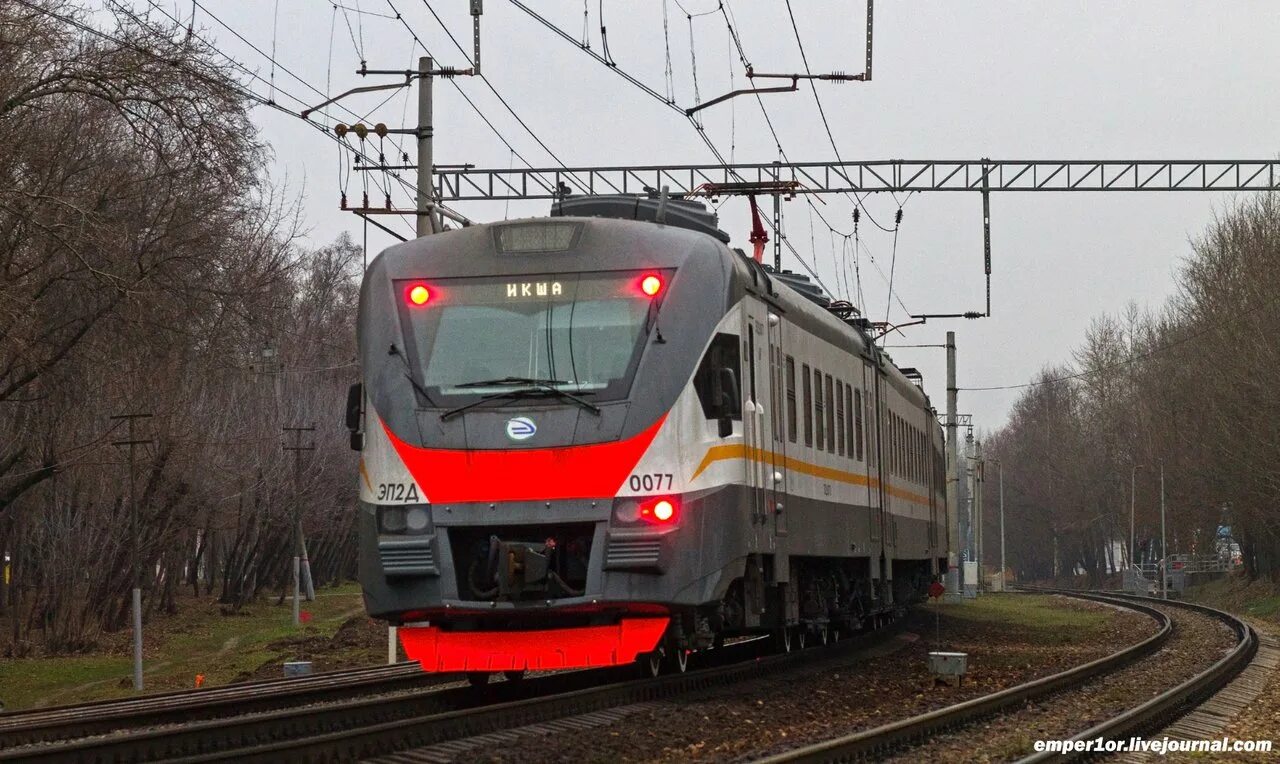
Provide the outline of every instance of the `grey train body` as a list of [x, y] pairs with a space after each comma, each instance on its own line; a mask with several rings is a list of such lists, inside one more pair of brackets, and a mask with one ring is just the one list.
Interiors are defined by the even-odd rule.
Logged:
[[[858, 628], [920, 597], [947, 558], [942, 434], [927, 398], [857, 327], [799, 293], [789, 282], [707, 233], [642, 220], [561, 216], [473, 226], [393, 246], [373, 261], [364, 277], [359, 318], [363, 396], [359, 569], [369, 614], [396, 623], [429, 621], [456, 630], [561, 628], [610, 622], [628, 614], [663, 611], [673, 617], [671, 639], [690, 649], [728, 635], [786, 628]], [[660, 273], [663, 292], [645, 314], [624, 384], [589, 401], [598, 411], [554, 395], [485, 402], [461, 394], [443, 402], [422, 376], [426, 352], [403, 290], [419, 280], [448, 297], [451, 283], [499, 278], [512, 295], [528, 284], [560, 286], [561, 275]], [[535, 226], [561, 226], [551, 245], [532, 251], [503, 251], [504, 241], [530, 236]], [[679, 511], [668, 525], [636, 519], [654, 497], [670, 498]], [[387, 527], [383, 512], [395, 522], [417, 510], [416, 528]], [[523, 441], [512, 423], [523, 417], [536, 432]], [[475, 407], [443, 418], [446, 409], [469, 403]], [[542, 572], [550, 557], [557, 573]], [[512, 482], [529, 481], [528, 494]]]

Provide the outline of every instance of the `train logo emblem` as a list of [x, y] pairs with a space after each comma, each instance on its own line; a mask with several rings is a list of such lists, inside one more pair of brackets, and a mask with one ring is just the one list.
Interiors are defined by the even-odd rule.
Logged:
[[526, 440], [530, 438], [535, 434], [537, 430], [536, 426], [532, 420], [526, 417], [516, 417], [507, 421], [506, 426], [506, 434], [511, 440], [518, 441]]

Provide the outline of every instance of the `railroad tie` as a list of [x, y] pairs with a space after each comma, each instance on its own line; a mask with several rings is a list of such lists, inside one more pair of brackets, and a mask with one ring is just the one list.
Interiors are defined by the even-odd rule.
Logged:
[[516, 743], [521, 736], [542, 734], [571, 732], [606, 725], [638, 712], [656, 709], [668, 704], [661, 702], [642, 702], [554, 720], [443, 742], [420, 748], [400, 752], [369, 760], [375, 764], [446, 764], [465, 758], [469, 751], [491, 745]]
[[[1227, 724], [1260, 695], [1272, 675], [1280, 666], [1280, 640], [1273, 636], [1259, 634], [1258, 650], [1250, 664], [1232, 681], [1192, 711], [1157, 733], [1147, 736], [1147, 740], [1167, 737], [1172, 740], [1213, 740], [1220, 737]], [[1163, 759], [1151, 751], [1126, 753], [1115, 760], [1123, 762], [1155, 762]]]

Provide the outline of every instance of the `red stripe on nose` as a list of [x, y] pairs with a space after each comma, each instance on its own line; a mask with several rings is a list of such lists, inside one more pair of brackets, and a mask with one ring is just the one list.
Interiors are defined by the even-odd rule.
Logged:
[[666, 418], [665, 414], [648, 428], [629, 439], [605, 443], [540, 449], [483, 450], [432, 449], [414, 446], [398, 438], [384, 422], [379, 421], [402, 461], [431, 503], [537, 500], [613, 497], [650, 445]]

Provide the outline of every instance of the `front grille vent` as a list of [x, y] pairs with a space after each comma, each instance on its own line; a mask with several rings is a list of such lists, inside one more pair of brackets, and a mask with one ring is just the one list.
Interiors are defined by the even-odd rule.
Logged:
[[611, 538], [608, 543], [606, 553], [606, 566], [616, 568], [657, 567], [660, 561], [661, 549], [661, 539], [647, 538]]
[[434, 539], [430, 537], [398, 540], [381, 540], [378, 545], [381, 563], [385, 574], [389, 576], [400, 576], [434, 574], [438, 573], [434, 557]]

